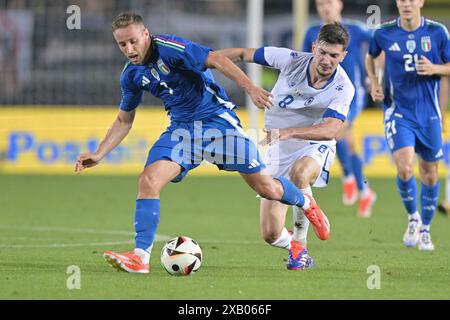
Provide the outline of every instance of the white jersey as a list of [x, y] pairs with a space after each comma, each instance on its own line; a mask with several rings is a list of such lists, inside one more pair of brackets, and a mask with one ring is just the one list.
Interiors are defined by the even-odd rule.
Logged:
[[[334, 75], [322, 89], [316, 89], [310, 85], [308, 70], [309, 65], [313, 57], [311, 53], [298, 52], [285, 48], [265, 47], [257, 50], [254, 59], [256, 63], [272, 67], [281, 70], [278, 79], [272, 91], [274, 106], [265, 110], [265, 125], [266, 129], [305, 127], [320, 124], [326, 117], [332, 117], [345, 121], [351, 103], [355, 92], [354, 86], [341, 66], [338, 66]], [[335, 144], [334, 140], [329, 142]]]
[[[332, 117], [345, 121], [351, 103], [355, 92], [354, 87], [342, 67], [338, 66], [334, 74], [322, 89], [316, 89], [310, 85], [308, 69], [313, 57], [311, 53], [296, 52], [285, 48], [265, 47], [256, 50], [254, 57], [256, 63], [272, 67], [281, 70], [278, 79], [272, 91], [274, 105], [269, 109], [265, 109], [265, 128], [270, 129], [308, 127], [322, 123], [325, 118]], [[317, 187], [323, 187], [327, 185], [329, 177], [329, 173], [335, 154], [335, 140], [315, 141], [296, 139], [288, 139], [269, 146], [266, 152], [264, 160], [271, 175], [275, 177], [282, 176], [289, 178], [289, 169], [296, 160], [306, 156], [315, 159], [322, 169], [313, 185]]]

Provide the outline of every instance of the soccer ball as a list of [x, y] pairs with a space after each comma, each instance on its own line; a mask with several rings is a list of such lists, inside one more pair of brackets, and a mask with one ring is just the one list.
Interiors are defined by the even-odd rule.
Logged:
[[186, 236], [179, 236], [168, 241], [164, 246], [161, 253], [161, 262], [167, 272], [172, 275], [177, 276], [186, 276], [195, 273], [200, 268], [202, 261], [202, 250], [196, 241]]

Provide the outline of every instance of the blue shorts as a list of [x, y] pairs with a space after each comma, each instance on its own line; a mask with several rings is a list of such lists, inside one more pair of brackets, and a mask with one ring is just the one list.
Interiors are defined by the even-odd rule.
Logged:
[[188, 172], [200, 165], [203, 160], [205, 160], [216, 165], [220, 170], [235, 171], [247, 174], [256, 173], [264, 169], [265, 165], [262, 160], [255, 144], [250, 139], [242, 128], [239, 119], [233, 111], [228, 110], [223, 113], [206, 120], [191, 122], [184, 122], [172, 121], [170, 125], [154, 144], [149, 152], [145, 167], [159, 160], [169, 160], [178, 163], [182, 168], [182, 172], [172, 182], [180, 182]]
[[423, 127], [408, 120], [398, 117], [393, 114], [387, 119], [385, 119], [385, 134], [388, 145], [392, 153], [403, 147], [414, 147], [416, 153], [426, 162], [436, 162], [443, 158], [442, 141], [442, 130], [440, 120], [430, 122], [430, 125]]

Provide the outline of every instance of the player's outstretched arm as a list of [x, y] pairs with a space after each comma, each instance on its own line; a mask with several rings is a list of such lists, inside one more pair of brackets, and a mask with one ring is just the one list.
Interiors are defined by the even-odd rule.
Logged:
[[327, 141], [337, 139], [343, 125], [343, 121], [339, 119], [330, 117], [331, 118], [325, 118], [323, 123], [318, 124], [310, 127], [298, 128], [286, 128], [280, 129], [264, 130], [266, 134], [265, 138], [259, 144], [264, 145], [272, 144], [276, 142], [281, 140], [294, 139], [311, 140], [320, 141]]
[[118, 115], [111, 127], [108, 131], [105, 137], [98, 147], [97, 151], [93, 153], [89, 152], [81, 154], [77, 157], [77, 161], [75, 167], [75, 172], [78, 173], [82, 171], [87, 168], [95, 166], [112, 150], [126, 137], [130, 130], [132, 126], [134, 120], [135, 114], [135, 110], [128, 112], [120, 110]]
[[218, 50], [217, 52], [224, 55], [234, 62], [254, 62], [254, 56], [256, 49], [254, 48], [228, 48], [226, 49]]
[[272, 106], [271, 97], [271, 93], [263, 89], [256, 86], [239, 67], [238, 67], [226, 56], [222, 53], [218, 51], [211, 51], [208, 56], [205, 62], [205, 68], [212, 68], [216, 69], [222, 73], [227, 77], [237, 83], [250, 97], [255, 105], [260, 109], [269, 108]]

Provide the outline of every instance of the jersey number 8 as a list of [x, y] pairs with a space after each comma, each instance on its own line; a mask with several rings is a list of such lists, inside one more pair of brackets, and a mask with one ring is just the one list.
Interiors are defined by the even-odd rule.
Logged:
[[285, 108], [294, 101], [294, 97], [291, 95], [287, 95], [284, 99], [279, 102], [278, 106], [281, 108]]

